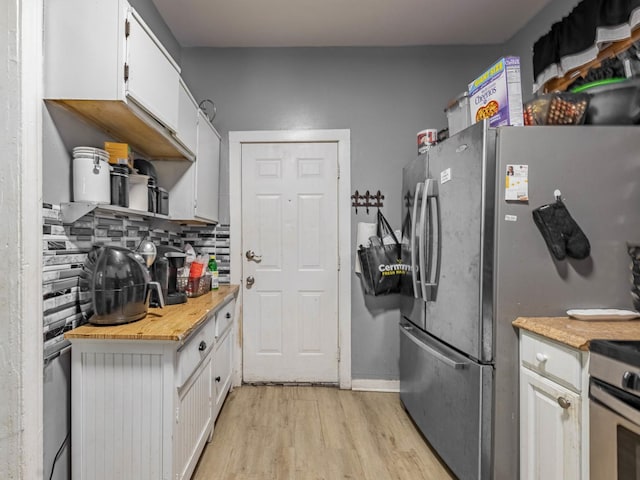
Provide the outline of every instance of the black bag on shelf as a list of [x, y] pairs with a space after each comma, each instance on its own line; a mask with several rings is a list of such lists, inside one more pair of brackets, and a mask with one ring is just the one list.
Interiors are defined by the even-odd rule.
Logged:
[[[409, 266], [402, 263], [401, 246], [395, 234], [383, 214], [378, 209], [377, 220], [377, 237], [372, 237], [372, 243], [370, 247], [359, 246], [358, 254], [361, 264], [361, 273], [360, 277], [366, 294], [376, 296], [396, 293], [400, 293], [400, 280], [409, 270]], [[392, 243], [384, 244], [386, 236], [392, 238]]]

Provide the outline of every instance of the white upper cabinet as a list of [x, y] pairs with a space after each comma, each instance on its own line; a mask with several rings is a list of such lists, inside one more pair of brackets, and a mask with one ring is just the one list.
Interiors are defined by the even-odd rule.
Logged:
[[197, 135], [198, 104], [182, 80], [180, 80], [180, 84], [178, 106], [178, 128], [175, 135], [179, 142], [193, 154], [195, 155], [196, 151]]
[[220, 149], [220, 137], [214, 128], [202, 112], [198, 112], [198, 126], [196, 174], [196, 199], [194, 216], [205, 221], [213, 221], [217, 223], [218, 219], [218, 201]]
[[186, 158], [193, 161], [193, 153], [185, 149], [174, 137], [179, 120], [180, 72], [178, 66], [134, 9], [124, 0], [107, 1], [101, 0], [57, 0], [45, 2], [44, 42], [45, 66], [45, 99], [58, 103], [75, 112], [120, 141], [128, 143], [136, 150], [153, 158]]
[[165, 161], [155, 163], [159, 183], [169, 190], [169, 215], [172, 220], [183, 221], [189, 223], [218, 223], [220, 136], [202, 112], [198, 109], [197, 122], [196, 161], [193, 163]]
[[179, 68], [135, 10], [130, 7], [125, 25], [125, 34], [127, 41], [127, 56], [125, 66], [125, 81], [127, 97], [132, 99], [172, 131], [176, 132], [178, 125], [178, 106], [180, 91], [180, 85]]

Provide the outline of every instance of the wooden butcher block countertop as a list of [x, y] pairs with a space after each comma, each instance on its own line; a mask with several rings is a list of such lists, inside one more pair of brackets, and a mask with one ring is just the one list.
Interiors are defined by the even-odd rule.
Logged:
[[565, 317], [519, 317], [512, 324], [518, 328], [532, 332], [580, 350], [589, 350], [590, 341], [596, 339], [619, 340], [640, 340], [640, 321], [636, 320], [618, 321], [586, 321]]
[[64, 334], [66, 339], [133, 340], [159, 340], [183, 342], [189, 335], [206, 317], [208, 313], [222, 305], [231, 297], [237, 295], [239, 285], [221, 285], [218, 290], [195, 298], [189, 298], [187, 303], [167, 306], [163, 308], [149, 308], [147, 316], [141, 320], [126, 324], [113, 326], [102, 326], [86, 324]]

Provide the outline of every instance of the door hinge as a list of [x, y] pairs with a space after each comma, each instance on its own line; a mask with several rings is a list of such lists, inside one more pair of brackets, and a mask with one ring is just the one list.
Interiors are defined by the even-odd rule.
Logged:
[[175, 418], [175, 422], [178, 423], [179, 423], [179, 407], [176, 407], [175, 414], [176, 412]]
[[340, 179], [340, 166], [338, 163], [337, 170], [337, 178]]
[[129, 78], [129, 65], [125, 63], [124, 68], [124, 81], [127, 82]]
[[340, 362], [341, 356], [341, 351], [339, 346], [337, 349], [337, 361]]
[[340, 271], [341, 269], [341, 258], [339, 254], [338, 257], [338, 266], [337, 270]]
[[125, 35], [125, 38], [128, 38], [130, 34], [130, 23], [128, 19], [126, 20], [125, 21], [125, 27], [124, 31]]

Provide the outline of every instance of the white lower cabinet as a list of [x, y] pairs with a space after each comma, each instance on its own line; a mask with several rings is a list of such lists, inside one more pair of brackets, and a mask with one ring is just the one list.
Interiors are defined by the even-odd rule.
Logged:
[[520, 480], [588, 480], [588, 475], [588, 352], [579, 351], [556, 342], [521, 330], [520, 351]]
[[73, 480], [177, 480], [190, 478], [207, 441], [211, 439], [215, 420], [230, 388], [232, 363], [233, 311], [235, 302], [231, 300], [208, 315], [207, 319], [181, 345], [178, 341], [89, 339], [73, 338], [72, 343], [72, 474]]
[[176, 411], [175, 442], [174, 452], [175, 458], [175, 479], [189, 479], [200, 455], [201, 449], [210, 435], [212, 428], [212, 401], [212, 355], [209, 354], [192, 378], [182, 389], [178, 389], [178, 401]]
[[216, 345], [214, 370], [213, 401], [213, 418], [216, 419], [222, 407], [223, 403], [231, 384], [232, 362], [232, 343], [233, 333], [229, 327], [221, 339]]

